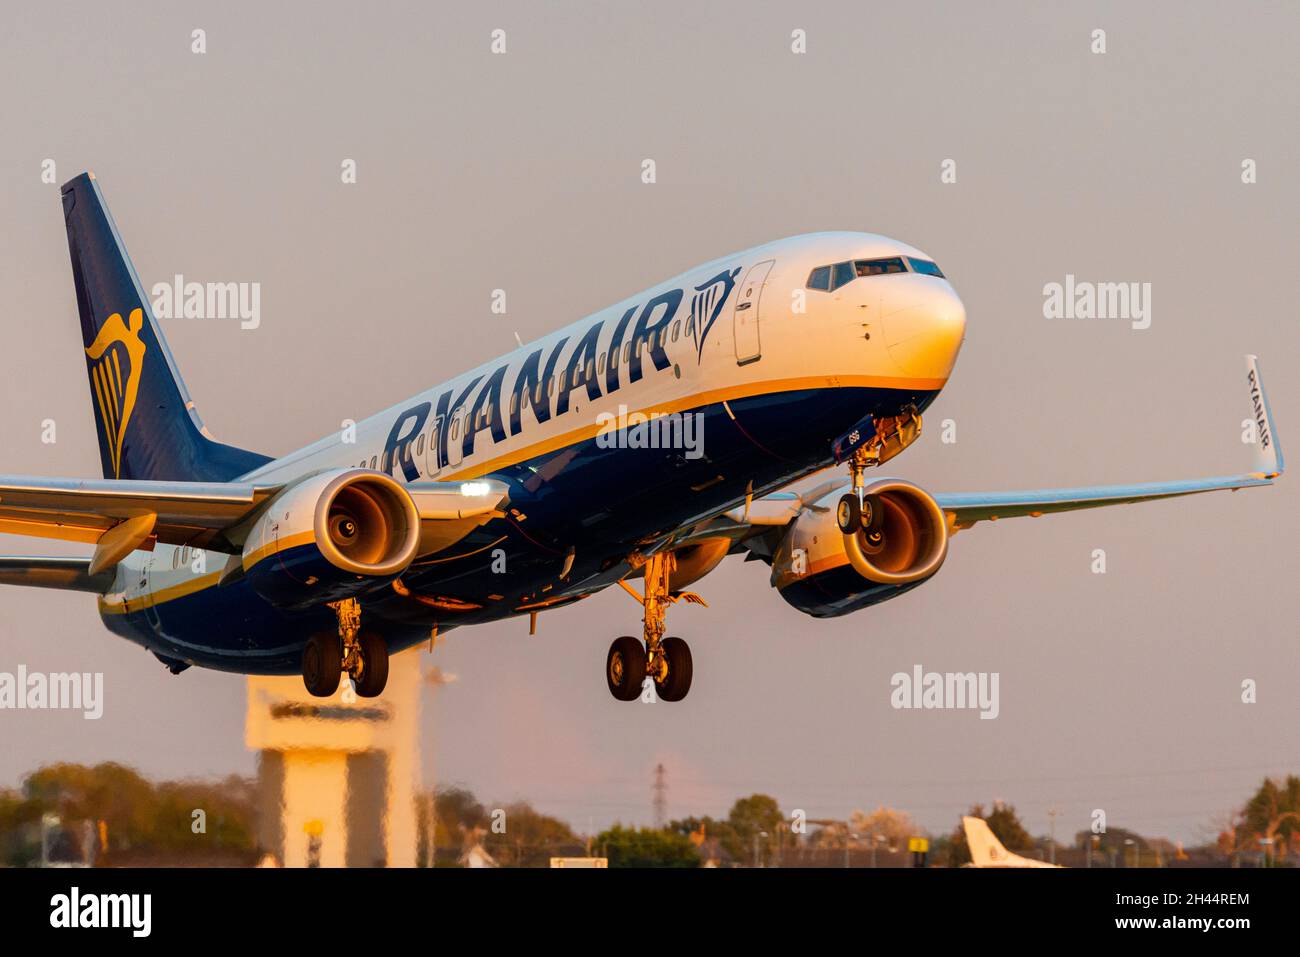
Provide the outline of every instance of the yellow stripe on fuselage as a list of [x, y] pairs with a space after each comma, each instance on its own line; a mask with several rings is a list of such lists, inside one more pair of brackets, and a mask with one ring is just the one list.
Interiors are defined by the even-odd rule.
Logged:
[[222, 572], [212, 573], [153, 592], [129, 598], [115, 596], [111, 599], [101, 595], [98, 600], [100, 614], [125, 614], [186, 596], [216, 585], [219, 581]]
[[280, 538], [278, 537], [273, 541], [257, 549], [244, 558], [243, 563], [245, 570], [250, 569], [259, 562], [272, 555], [288, 549], [313, 542], [315, 538], [314, 530]]

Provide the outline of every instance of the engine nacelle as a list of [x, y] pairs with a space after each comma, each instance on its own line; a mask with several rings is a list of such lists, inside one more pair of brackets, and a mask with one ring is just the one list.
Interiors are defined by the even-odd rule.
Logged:
[[949, 534], [946, 516], [929, 494], [915, 484], [897, 479], [883, 479], [869, 485], [864, 494], [880, 504], [881, 518], [878, 537], [873, 540], [863, 529], [846, 536], [837, 525], [835, 507], [844, 489], [837, 490], [803, 512], [792, 522], [773, 556], [772, 584], [789, 604], [814, 617], [836, 617], [891, 598], [919, 585], [935, 574], [946, 558]]
[[371, 470], [351, 469], [324, 472], [302, 480], [279, 493], [268, 505], [246, 538], [242, 558], [243, 572], [256, 592], [279, 607], [294, 608], [352, 597], [397, 578], [415, 558], [420, 538], [420, 516], [408, 491], [391, 476]]

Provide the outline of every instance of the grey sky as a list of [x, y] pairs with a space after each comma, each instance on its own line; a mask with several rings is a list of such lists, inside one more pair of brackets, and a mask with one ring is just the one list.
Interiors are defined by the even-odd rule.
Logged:
[[[223, 440], [278, 455], [510, 348], [700, 262], [783, 235], [841, 227], [887, 233], [932, 253], [968, 306], [967, 345], [919, 443], [886, 469], [936, 490], [984, 490], [1230, 474], [1249, 463], [1239, 424], [1248, 415], [1242, 353], [1258, 352], [1283, 441], [1300, 455], [1300, 399], [1295, 390], [1300, 67], [1295, 4], [1034, 4], [429, 4], [115, 5], [11, 8], [0, 36], [0, 258], [3, 472], [87, 476], [100, 473], [57, 187], [40, 183], [41, 160], [56, 159], [59, 182], [94, 168], [146, 286], [173, 277], [262, 283], [262, 328], [177, 320], [163, 327], [208, 427]], [[697, 675], [682, 704], [617, 705], [600, 678], [608, 641], [638, 628], [640, 610], [618, 589], [544, 618], [534, 639], [523, 621], [455, 632], [434, 656], [459, 678], [427, 713], [426, 766], [496, 802], [522, 796], [578, 825], [650, 821], [652, 766], [667, 765], [669, 814], [724, 813], [734, 797], [761, 790], [818, 818], [888, 803], [945, 832], [973, 801], [1011, 800], [1036, 833], [1059, 804], [1058, 836], [1087, 827], [1090, 809], [1105, 808], [1111, 825], [1192, 840], [1268, 773], [1300, 772], [1295, 566], [1297, 477], [1273, 489], [991, 525], [958, 534], [942, 573], [902, 599], [835, 621], [805, 619], [768, 588], [765, 566], [731, 560], [697, 587], [712, 607], [674, 609], [669, 629], [692, 640]], [[118, 759], [166, 776], [252, 770], [242, 739], [243, 680], [196, 669], [173, 679], [145, 652], [106, 633], [88, 597], [8, 588], [0, 597], [0, 669], [104, 671], [106, 716], [0, 712], [0, 783], [12, 784], [42, 761]], [[932, 670], [1001, 672], [1001, 716], [892, 710], [888, 678], [919, 663]], [[1153, 325], [1044, 320], [1042, 286], [1065, 278], [1153, 283]], [[0, 535], [0, 553], [53, 552], [58, 548]], [[508, 291], [509, 315], [490, 315], [491, 289]], [[342, 159], [358, 161], [358, 185], [339, 184]], [[1259, 681], [1259, 704], [1239, 702], [1244, 678]], [[489, 32], [507, 31], [508, 54], [489, 54]], [[1109, 574], [1090, 573], [1092, 549], [1106, 548]], [[189, 52], [193, 28], [207, 30], [208, 53]], [[1092, 29], [1107, 30], [1107, 54], [1089, 52]], [[789, 52], [793, 29], [807, 29], [808, 53]], [[657, 161], [658, 184], [640, 183], [642, 159]], [[1245, 157], [1258, 161], [1258, 184], [1240, 182]], [[944, 418], [957, 421], [957, 444], [939, 443]], [[57, 444], [40, 443], [44, 418], [57, 420]], [[944, 158], [957, 161], [957, 183], [939, 183]]]

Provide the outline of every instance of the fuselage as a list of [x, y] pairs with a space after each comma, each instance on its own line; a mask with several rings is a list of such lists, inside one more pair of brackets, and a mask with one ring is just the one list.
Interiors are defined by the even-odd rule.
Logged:
[[[362, 598], [362, 613], [396, 651], [428, 638], [430, 631], [546, 610], [587, 596], [629, 574], [628, 556], [758, 496], [832, 465], [832, 442], [865, 418], [927, 408], [948, 380], [964, 335], [965, 311], [953, 288], [924, 252], [886, 237], [862, 233], [820, 233], [785, 239], [706, 263], [248, 473], [242, 482], [284, 484], [330, 468], [372, 468], [404, 481], [464, 481], [487, 475], [510, 484], [509, 514], [483, 525], [449, 550], [415, 562], [396, 584]], [[114, 588], [99, 601], [107, 627], [173, 661], [248, 673], [296, 673], [307, 636], [335, 621], [332, 609], [282, 612], [239, 581], [218, 585], [227, 555], [161, 545], [120, 563]], [[293, 568], [293, 549], [265, 557]]]

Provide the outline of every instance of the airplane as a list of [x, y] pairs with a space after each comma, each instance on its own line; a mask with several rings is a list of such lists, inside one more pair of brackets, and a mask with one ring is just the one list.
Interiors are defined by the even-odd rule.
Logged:
[[[940, 571], [954, 534], [981, 522], [1273, 484], [1285, 466], [1256, 360], [1247, 356], [1247, 378], [1257, 436], [1253, 471], [1220, 478], [1018, 492], [932, 494], [905, 479], [869, 476], [913, 443], [954, 367], [967, 327], [962, 301], [933, 258], [913, 246], [869, 232], [824, 232], [779, 240], [708, 262], [279, 458], [218, 442], [202, 424], [93, 173], [82, 173], [60, 188], [104, 478], [0, 477], [0, 531], [93, 545], [82, 558], [0, 557], [0, 582], [94, 593], [107, 629], [149, 650], [174, 674], [193, 666], [247, 674], [301, 674], [311, 695], [333, 696], [346, 677], [364, 698], [383, 692], [390, 655], [469, 625], [544, 613], [618, 585], [641, 604], [641, 635], [617, 637], [606, 652], [605, 677], [613, 698], [681, 701], [694, 680], [690, 645], [666, 632], [667, 611], [680, 601], [704, 603], [689, 587], [734, 553], [770, 566], [770, 583], [790, 606], [815, 618], [837, 617], [903, 595]], [[839, 474], [800, 495], [787, 487], [831, 468]]]
[[984, 819], [971, 816], [963, 816], [962, 820], [972, 860], [968, 866], [978, 868], [1061, 868], [1062, 866], [1021, 856], [1008, 851], [992, 831]]

